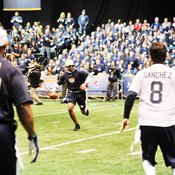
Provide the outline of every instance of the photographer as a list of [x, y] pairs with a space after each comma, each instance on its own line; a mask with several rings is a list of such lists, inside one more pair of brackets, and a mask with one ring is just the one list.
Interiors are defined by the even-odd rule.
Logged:
[[30, 94], [32, 98], [36, 103], [36, 105], [43, 105], [42, 101], [39, 98], [36, 93], [36, 89], [38, 86], [40, 81], [41, 73], [41, 68], [40, 64], [36, 63], [38, 62], [34, 62], [30, 65], [28, 73], [28, 81], [30, 84]]

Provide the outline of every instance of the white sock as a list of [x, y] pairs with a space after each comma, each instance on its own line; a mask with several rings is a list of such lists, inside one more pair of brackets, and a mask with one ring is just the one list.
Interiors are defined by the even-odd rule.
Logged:
[[[146, 175], [155, 175], [155, 167], [153, 166], [152, 165], [148, 160], [144, 160], [143, 163], [143, 168], [145, 172]], [[173, 175], [174, 175], [174, 174], [173, 173]]]
[[172, 168], [172, 175], [175, 175], [175, 168]]

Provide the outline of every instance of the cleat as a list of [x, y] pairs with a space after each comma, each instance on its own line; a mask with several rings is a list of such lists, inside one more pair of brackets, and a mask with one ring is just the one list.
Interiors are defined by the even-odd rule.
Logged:
[[88, 116], [89, 114], [89, 110], [87, 108], [86, 113], [85, 115]]
[[77, 124], [76, 123], [74, 131], [76, 131], [80, 130], [80, 126], [81, 125]]
[[38, 103], [35, 104], [37, 105], [43, 105], [43, 103], [42, 102], [38, 102]]

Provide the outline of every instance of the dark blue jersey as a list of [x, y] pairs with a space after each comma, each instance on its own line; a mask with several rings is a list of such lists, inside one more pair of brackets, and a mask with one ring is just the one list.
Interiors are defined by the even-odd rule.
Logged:
[[82, 83], [83, 84], [84, 83], [89, 73], [87, 71], [75, 69], [73, 72], [66, 72], [59, 78], [57, 83], [59, 84], [57, 85], [61, 85], [65, 83], [66, 81], [69, 90], [74, 91], [81, 91], [80, 87]]
[[18, 106], [25, 103], [32, 103], [32, 100], [28, 92], [28, 90], [24, 79], [22, 74], [17, 68], [12, 66], [9, 62], [7, 62], [4, 58], [0, 57], [0, 120], [9, 120], [9, 121], [13, 120], [14, 115], [13, 104], [16, 106]]

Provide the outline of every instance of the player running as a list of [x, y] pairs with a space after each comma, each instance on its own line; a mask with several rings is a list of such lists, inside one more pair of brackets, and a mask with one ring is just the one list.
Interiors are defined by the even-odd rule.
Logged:
[[87, 94], [86, 90], [91, 79], [92, 79], [92, 75], [88, 72], [84, 70], [81, 70], [75, 69], [74, 64], [75, 63], [71, 60], [67, 60], [66, 62], [66, 66], [67, 70], [58, 80], [57, 84], [60, 85], [64, 84], [66, 81], [67, 85], [68, 91], [65, 99], [63, 100], [68, 104], [68, 108], [69, 114], [75, 125], [74, 131], [78, 131], [80, 128], [78, 121], [74, 112], [74, 106], [75, 106], [77, 102], [79, 106], [82, 114], [87, 116], [89, 115], [89, 111], [87, 107]]

